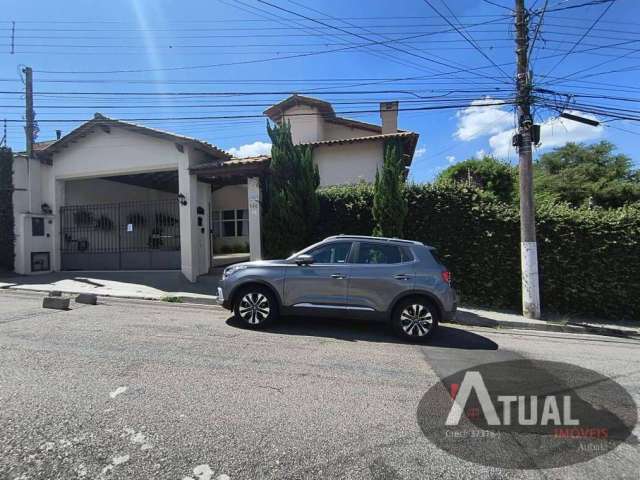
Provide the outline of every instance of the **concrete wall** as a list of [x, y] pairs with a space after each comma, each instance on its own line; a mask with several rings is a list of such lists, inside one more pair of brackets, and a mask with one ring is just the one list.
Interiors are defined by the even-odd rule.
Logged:
[[176, 200], [176, 194], [143, 187], [116, 182], [105, 179], [86, 179], [84, 180], [74, 180], [65, 182], [65, 187], [66, 205], [87, 205], [102, 204], [135, 201]]
[[[48, 203], [49, 198], [48, 191], [48, 174], [51, 167], [41, 164], [38, 160], [30, 159], [29, 172], [27, 168], [27, 157], [17, 156], [14, 158], [13, 175], [13, 185], [16, 190], [13, 194], [15, 249], [14, 269], [16, 273], [25, 274], [31, 274], [31, 252], [52, 252], [54, 228], [54, 216], [42, 214], [42, 203]], [[44, 236], [32, 236], [32, 217], [39, 217], [44, 218]], [[50, 263], [53, 259], [50, 254]]]
[[[209, 203], [211, 199], [209, 185], [199, 183], [194, 175], [189, 174], [189, 167], [207, 160], [207, 155], [186, 144], [181, 153], [176, 147], [175, 142], [112, 126], [109, 133], [96, 126], [93, 131], [53, 156], [52, 166], [42, 164], [38, 161], [31, 161], [31, 185], [27, 186], [26, 159], [17, 157], [13, 183], [19, 188], [29, 188], [31, 203], [27, 192], [14, 192], [14, 215], [16, 222], [16, 270], [20, 273], [30, 273], [25, 266], [30, 260], [30, 251], [50, 251], [52, 270], [59, 270], [61, 265], [59, 210], [61, 206], [70, 205], [113, 203], [126, 201], [175, 199], [175, 194], [114, 182], [98, 178], [103, 177], [159, 171], [178, 170], [180, 192], [187, 198], [187, 205], [180, 206], [181, 268], [187, 279], [194, 280], [200, 274], [208, 272], [210, 262], [210, 256], [208, 224]], [[48, 237], [31, 237], [31, 215], [40, 215], [42, 203], [47, 203], [55, 214], [47, 219], [45, 227]], [[197, 206], [202, 206], [205, 214], [197, 214]]]
[[342, 125], [329, 122], [325, 122], [324, 127], [324, 140], [331, 140], [351, 138], [361, 137], [375, 135], [376, 133], [369, 130]]
[[[212, 197], [212, 211], [238, 209], [248, 210], [248, 193], [246, 183], [239, 185], [232, 185], [223, 187], [214, 191]], [[239, 237], [223, 237], [214, 239], [215, 248], [219, 250], [223, 246], [232, 246], [238, 244], [250, 244], [249, 231], [247, 234]]]
[[178, 151], [174, 142], [114, 127], [107, 133], [96, 127], [93, 133], [85, 137], [53, 157], [52, 175], [59, 179], [97, 177], [167, 170], [175, 170], [179, 159], [187, 155]]
[[357, 143], [337, 145], [324, 145], [315, 147], [313, 151], [313, 161], [318, 166], [320, 177], [320, 186], [351, 184], [361, 182], [374, 182], [376, 169], [381, 167], [383, 163], [383, 141], [367, 141]]
[[284, 120], [290, 122], [291, 126], [292, 140], [294, 144], [319, 141], [324, 139], [324, 121], [316, 108], [306, 105], [297, 105], [287, 110], [284, 116]]

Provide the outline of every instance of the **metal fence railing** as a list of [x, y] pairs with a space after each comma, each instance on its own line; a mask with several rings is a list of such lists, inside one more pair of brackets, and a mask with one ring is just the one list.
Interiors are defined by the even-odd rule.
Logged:
[[111, 204], [67, 206], [60, 208], [61, 230], [61, 250], [62, 254], [83, 253], [116, 253], [158, 251], [180, 251], [179, 206], [177, 200], [162, 200], [160, 201], [126, 202]]

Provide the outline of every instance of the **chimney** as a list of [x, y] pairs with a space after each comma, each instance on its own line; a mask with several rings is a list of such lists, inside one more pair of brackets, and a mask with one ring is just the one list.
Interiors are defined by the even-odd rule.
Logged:
[[398, 109], [399, 101], [392, 101], [390, 102], [380, 102], [380, 114], [382, 122], [382, 134], [397, 133], [398, 128], [397, 119], [398, 113]]
[[61, 137], [62, 133], [62, 131], [58, 129], [57, 131], [56, 129], [56, 138], [58, 141]]

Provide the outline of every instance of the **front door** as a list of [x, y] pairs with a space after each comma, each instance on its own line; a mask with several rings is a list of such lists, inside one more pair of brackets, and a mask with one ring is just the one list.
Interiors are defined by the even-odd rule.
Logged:
[[354, 311], [385, 312], [398, 295], [412, 288], [414, 284], [414, 263], [412, 254], [407, 248], [381, 242], [359, 242], [354, 249], [348, 288], [348, 307]]
[[287, 267], [284, 290], [284, 304], [301, 311], [307, 309], [345, 310], [347, 303], [347, 288], [351, 265], [347, 264], [353, 242], [347, 241], [337, 241], [324, 244], [306, 253], [314, 257], [314, 264], [298, 266], [294, 264]]

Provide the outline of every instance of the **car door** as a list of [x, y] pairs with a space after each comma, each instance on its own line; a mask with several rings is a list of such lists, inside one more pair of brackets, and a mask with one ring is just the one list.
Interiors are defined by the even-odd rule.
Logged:
[[348, 262], [353, 243], [349, 241], [337, 241], [322, 244], [305, 253], [314, 257], [314, 263], [307, 265], [289, 264], [285, 270], [284, 305], [301, 311], [322, 310], [347, 310], [347, 284], [351, 267]]
[[407, 247], [391, 244], [387, 242], [358, 242], [354, 249], [351, 260], [352, 267], [348, 284], [348, 301], [349, 309], [358, 312], [386, 312], [393, 301], [400, 294], [413, 288], [414, 282], [415, 262], [411, 250]]

